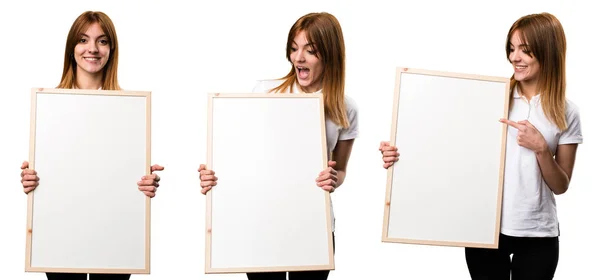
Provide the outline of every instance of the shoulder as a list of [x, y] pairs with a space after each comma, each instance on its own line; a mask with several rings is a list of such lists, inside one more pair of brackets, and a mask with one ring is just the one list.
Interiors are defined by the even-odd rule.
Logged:
[[579, 114], [579, 108], [576, 104], [571, 101], [567, 99], [566, 104], [566, 108], [565, 113], [566, 111], [566, 118], [568, 124], [574, 120], [576, 120], [578, 121], [580, 117]]
[[344, 101], [347, 112], [347, 115], [354, 115], [357, 113], [358, 109], [358, 107], [355, 101], [350, 97], [346, 95], [344, 97]]
[[566, 110], [567, 114], [574, 112], [579, 112], [579, 108], [575, 103], [568, 99], [566, 101]]
[[253, 89], [254, 94], [255, 93], [266, 93], [283, 83], [283, 81], [279, 79], [268, 79], [266, 80], [258, 80], [256, 84]]
[[574, 103], [567, 99], [566, 106], [565, 111], [566, 111], [565, 115], [567, 124], [566, 130], [561, 132], [561, 137], [558, 144], [570, 144], [574, 143], [581, 144], [583, 141], [582, 130], [580, 118], [579, 109]]

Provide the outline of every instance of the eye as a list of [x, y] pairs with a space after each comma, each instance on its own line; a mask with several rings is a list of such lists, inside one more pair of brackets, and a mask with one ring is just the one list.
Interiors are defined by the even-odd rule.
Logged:
[[106, 39], [100, 39], [99, 42], [101, 45], [108, 45], [109, 43], [110, 42]]
[[514, 52], [514, 48], [510, 48], [509, 51], [510, 53]]
[[312, 55], [316, 55], [317, 53], [317, 51], [313, 49], [309, 49], [307, 52]]
[[78, 41], [78, 43], [86, 43], [87, 41], [87, 39], [85, 38], [80, 38]]
[[297, 50], [297, 48], [293, 47], [290, 48], [291, 52], [296, 52]]

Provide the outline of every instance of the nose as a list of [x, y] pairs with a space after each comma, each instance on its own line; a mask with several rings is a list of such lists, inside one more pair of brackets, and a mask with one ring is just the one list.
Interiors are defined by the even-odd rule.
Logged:
[[294, 62], [303, 62], [305, 61], [305, 57], [303, 51], [300, 50], [295, 53]]
[[90, 53], [96, 53], [98, 52], [98, 48], [96, 43], [92, 42], [94, 43], [89, 44], [88, 51]]
[[520, 50], [515, 50], [509, 54], [509, 60], [512, 62], [517, 62], [521, 60]]

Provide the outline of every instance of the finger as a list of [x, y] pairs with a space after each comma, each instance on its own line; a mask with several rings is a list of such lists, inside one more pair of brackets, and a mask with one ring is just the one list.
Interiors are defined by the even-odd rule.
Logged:
[[328, 161], [328, 166], [332, 168], [334, 168], [336, 166], [337, 162], [335, 161]]
[[156, 194], [154, 192], [144, 191], [142, 192], [147, 196], [151, 198], [155, 197]]
[[201, 189], [201, 193], [205, 195], [206, 193], [212, 189], [212, 186], [206, 186], [208, 187], [204, 187]]
[[21, 164], [21, 169], [25, 169], [29, 168], [29, 163], [27, 161], [23, 161], [22, 166]]
[[157, 182], [151, 179], [147, 179], [143, 180], [137, 182], [138, 186], [154, 186], [159, 183], [157, 183]]
[[155, 174], [148, 174], [150, 175], [145, 175], [141, 177], [141, 180], [155, 180], [155, 179], [157, 175]]
[[164, 167], [157, 164], [156, 164], [152, 166], [151, 167], [151, 172], [157, 171], [161, 171], [164, 170]]
[[200, 178], [201, 181], [216, 181], [219, 179], [216, 176], [212, 175], [201, 175]]
[[317, 183], [322, 182], [328, 180], [334, 180], [336, 183], [338, 179], [334, 174], [329, 173], [319, 176], [316, 180]]
[[211, 186], [216, 186], [217, 184], [217, 182], [213, 181], [202, 181], [200, 184], [201, 187], [203, 188]]
[[333, 167], [329, 167], [327, 171], [328, 171], [329, 174], [336, 175], [338, 174], [337, 169], [336, 171]]
[[400, 159], [396, 157], [385, 157], [381, 160], [383, 160], [384, 164], [390, 164], [390, 165], [398, 161]]
[[141, 180], [152, 180], [158, 182], [160, 181], [160, 178], [158, 174], [149, 174], [151, 175], [146, 175], [142, 176]]
[[22, 184], [24, 188], [30, 187], [34, 187], [34, 188], [38, 186], [40, 184], [36, 181], [22, 181]]
[[27, 194], [32, 191], [37, 187], [35, 186], [31, 186], [33, 187], [28, 187], [24, 188], [24, 193]]
[[325, 191], [327, 191], [331, 193], [335, 191], [335, 188], [331, 186], [322, 186], [324, 187], [320, 187]]
[[324, 170], [319, 173], [318, 177], [325, 176], [323, 175], [330, 174], [336, 175], [339, 173], [336, 170], [330, 167], [328, 167], [328, 168]]
[[517, 144], [521, 146], [523, 145], [523, 137], [520, 135], [518, 135], [516, 139], [517, 140]]
[[157, 188], [155, 186], [151, 186], [143, 185], [138, 187], [139, 190], [145, 192], [156, 192]]
[[204, 164], [200, 164], [199, 169], [198, 167], [198, 172], [201, 172], [202, 170], [206, 170], [206, 165]]
[[333, 192], [335, 189], [336, 188], [330, 185], [325, 185], [327, 186], [321, 186], [320, 188], [324, 190], [329, 192]]
[[519, 130], [522, 126], [515, 122], [507, 119], [500, 119], [500, 123], [501, 122], [508, 125], [513, 127]]
[[399, 152], [395, 151], [384, 151], [383, 154], [384, 157], [397, 157], [399, 156]]
[[200, 176], [205, 175], [213, 175], [216, 173], [212, 170], [203, 170], [201, 171], [200, 172]]
[[316, 184], [320, 187], [329, 186], [337, 187], [337, 182], [332, 179], [326, 179], [328, 180], [321, 181]]
[[522, 120], [517, 122], [519, 124], [525, 125], [530, 124], [528, 120]]
[[37, 175], [37, 172], [35, 170], [31, 169], [24, 169], [26, 170], [22, 170], [21, 175], [21, 177], [28, 175]]
[[387, 141], [381, 141], [380, 143], [379, 150], [382, 151], [385, 147], [389, 146], [389, 142]]
[[381, 151], [383, 152], [390, 151], [396, 151], [399, 149], [395, 146], [388, 146], [384, 147]]
[[384, 168], [387, 169], [393, 165], [395, 163], [393, 162], [385, 162], [383, 165]]
[[398, 161], [400, 159], [396, 157], [384, 157], [383, 159], [384, 163], [393, 163]]
[[536, 128], [527, 120], [521, 120], [523, 121], [519, 121], [518, 123], [527, 126], [525, 127]]
[[40, 179], [35, 175], [29, 174], [25, 174], [27, 175], [22, 176], [22, 181], [37, 181]]

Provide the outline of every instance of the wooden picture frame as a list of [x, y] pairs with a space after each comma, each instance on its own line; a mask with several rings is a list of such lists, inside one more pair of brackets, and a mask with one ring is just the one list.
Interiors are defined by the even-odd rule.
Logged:
[[151, 104], [151, 93], [142, 91], [121, 91], [33, 88], [31, 92], [31, 126], [29, 168], [36, 170], [40, 179], [38, 187], [28, 195], [25, 272], [113, 273], [150, 274], [150, 199], [138, 190], [137, 183], [143, 175], [150, 174]]
[[507, 118], [509, 106], [509, 78], [404, 68], [397, 68], [391, 136], [391, 145], [397, 146], [400, 154], [399, 161], [388, 169], [382, 241], [386, 242], [463, 247], [497, 248], [499, 235], [503, 184], [506, 137], [506, 126], [499, 122], [499, 118]]
[[215, 171], [219, 183], [207, 193], [205, 273], [270, 272], [277, 271], [328, 270], [334, 269], [332, 238], [331, 207], [329, 193], [317, 187], [315, 180], [319, 172], [327, 167], [327, 153], [323, 99], [321, 94], [304, 94], [216, 93], [208, 95], [208, 115], [207, 168]]

